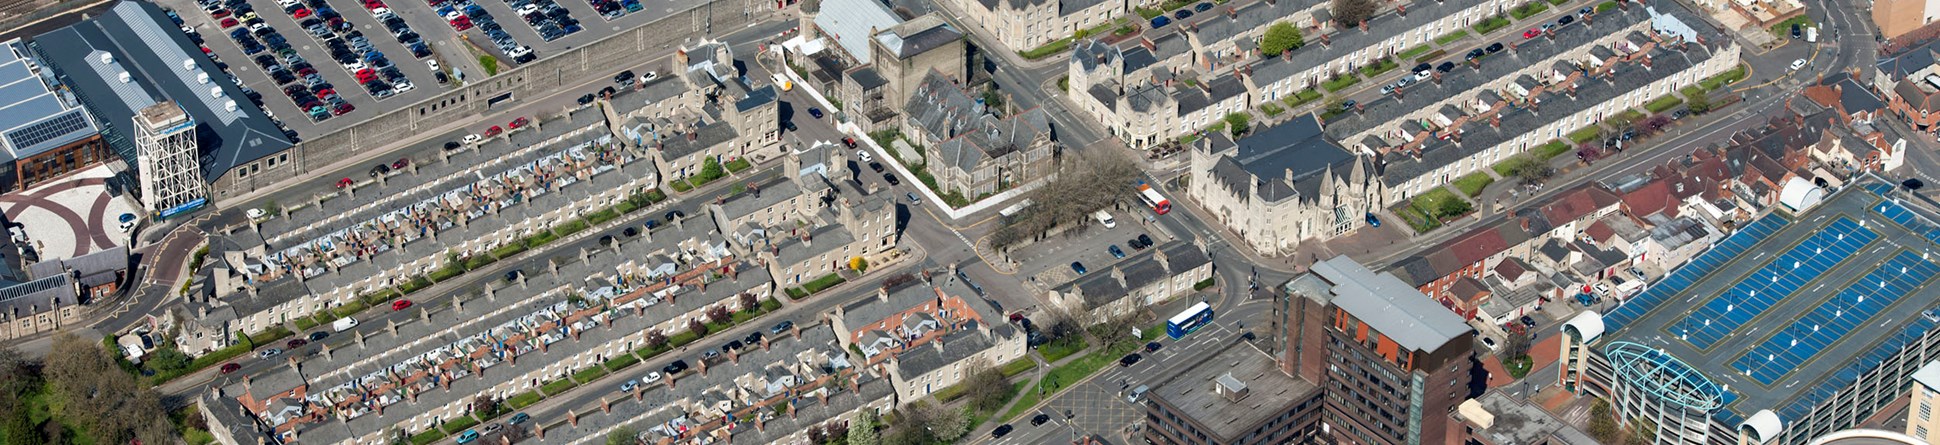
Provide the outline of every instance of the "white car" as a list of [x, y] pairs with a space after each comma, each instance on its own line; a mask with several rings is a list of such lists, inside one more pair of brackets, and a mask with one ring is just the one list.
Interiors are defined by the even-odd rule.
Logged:
[[441, 16], [447, 21], [451, 21], [463, 16], [463, 14], [457, 11], [453, 11]]
[[1790, 66], [1790, 70], [1795, 71], [1802, 69], [1806, 64], [1806, 59], [1796, 59]]
[[118, 227], [120, 232], [125, 233], [130, 231], [137, 225], [136, 221], [130, 220], [132, 221], [121, 222]]
[[1608, 284], [1604, 283], [1597, 283], [1594, 287], [1597, 293], [1601, 295], [1610, 295], [1611, 289]]
[[355, 72], [363, 69], [367, 67], [363, 62], [359, 61], [343, 65], [347, 71]]
[[482, 136], [478, 134], [469, 134], [462, 137], [462, 142], [466, 144], [475, 144], [482, 141]]
[[640, 380], [644, 384], [651, 384], [657, 382], [662, 378], [662, 374], [657, 371], [652, 371]]
[[528, 4], [521, 7], [516, 11], [519, 15], [523, 16], [530, 15], [539, 11], [539, 7], [535, 4]]
[[872, 156], [865, 150], [858, 150], [856, 153], [858, 158], [862, 163], [866, 163], [873, 162]]
[[649, 71], [640, 77], [642, 82], [649, 82], [654, 80], [658, 78], [657, 72]]
[[401, 82], [393, 85], [394, 92], [398, 94], [410, 91], [414, 88], [414, 85], [408, 82]]
[[435, 60], [426, 60], [427, 67], [434, 72], [441, 71], [440, 64]]
[[620, 387], [620, 392], [633, 392], [639, 385], [638, 381], [630, 380], [623, 383]]
[[260, 208], [251, 208], [246, 210], [246, 216], [250, 219], [254, 220], [257, 219], [261, 219], [267, 216], [267, 212]]
[[264, 358], [268, 358], [276, 356], [282, 352], [279, 348], [270, 348], [260, 352], [258, 357]]

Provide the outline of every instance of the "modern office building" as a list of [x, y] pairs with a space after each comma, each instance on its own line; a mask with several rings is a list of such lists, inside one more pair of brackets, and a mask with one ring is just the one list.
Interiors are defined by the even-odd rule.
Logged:
[[1932, 211], [1890, 196], [1893, 184], [1874, 177], [1860, 177], [1802, 214], [1778, 209], [1743, 226], [1701, 255], [1604, 315], [1588, 310], [1563, 324], [1558, 381], [1573, 392], [1607, 399], [1627, 428], [1652, 427], [1661, 444], [1758, 444], [1803, 445], [1879, 414], [1908, 392], [1909, 378], [1940, 353], [1932, 283], [1940, 268], [1932, 256], [1940, 231]]
[[1346, 257], [1340, 256], [1315, 263], [1309, 272], [1288, 281], [1275, 309], [1278, 313], [1274, 333], [1282, 347], [1280, 362], [1283, 371], [1319, 384], [1326, 395], [1321, 430], [1338, 444], [1415, 445], [1440, 442], [1459, 428], [1448, 414], [1471, 396], [1474, 332], [1462, 319], [1390, 273], [1376, 273]]
[[1940, 408], [1940, 359], [1923, 364], [1911, 377], [1909, 400], [1909, 407], [1906, 420], [1905, 434], [1929, 443], [1940, 441], [1940, 416], [1934, 415], [1935, 408]]
[[206, 202], [208, 186], [202, 181], [201, 166], [196, 156], [198, 146], [195, 131], [195, 121], [173, 102], [163, 101], [140, 110], [133, 125], [141, 175], [140, 184], [144, 205], [149, 214], [164, 218], [180, 212], [192, 209]]
[[5, 168], [0, 168], [0, 193], [24, 189], [103, 162], [108, 152], [98, 129], [80, 103], [32, 59], [23, 42], [16, 40], [0, 43], [0, 162], [5, 162]]

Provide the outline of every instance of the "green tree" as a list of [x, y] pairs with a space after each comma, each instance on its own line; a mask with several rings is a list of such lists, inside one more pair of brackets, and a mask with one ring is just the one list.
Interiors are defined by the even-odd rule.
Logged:
[[1607, 444], [1620, 443], [1622, 438], [1622, 432], [1618, 423], [1616, 416], [1609, 405], [1605, 400], [1598, 398], [1593, 401], [1587, 432], [1601, 442]]
[[1224, 118], [1231, 135], [1236, 138], [1246, 133], [1250, 128], [1250, 115], [1242, 112], [1237, 112], [1226, 115]]
[[1696, 114], [1704, 114], [1711, 110], [1713, 104], [1708, 96], [1708, 92], [1698, 91], [1697, 93], [1686, 97], [1686, 104], [1691, 113]]
[[724, 167], [716, 158], [710, 157], [705, 160], [701, 171], [698, 175], [698, 182], [707, 182], [723, 176], [726, 174]]
[[638, 443], [637, 432], [631, 426], [622, 426], [608, 433], [606, 440], [606, 445], [633, 445]]
[[877, 428], [879, 420], [876, 413], [870, 409], [860, 409], [856, 414], [854, 422], [850, 426], [847, 437], [847, 445], [881, 445], [881, 440]]
[[1275, 23], [1268, 28], [1259, 47], [1264, 55], [1270, 57], [1280, 56], [1283, 52], [1297, 49], [1304, 44], [1304, 39], [1298, 28], [1287, 22], [1282, 21]]

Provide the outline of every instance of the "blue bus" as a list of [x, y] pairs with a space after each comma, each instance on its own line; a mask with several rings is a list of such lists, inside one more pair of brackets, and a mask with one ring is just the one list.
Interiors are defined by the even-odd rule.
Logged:
[[1170, 338], [1177, 340], [1211, 323], [1214, 313], [1206, 302], [1201, 302], [1189, 308], [1167, 321], [1167, 333]]

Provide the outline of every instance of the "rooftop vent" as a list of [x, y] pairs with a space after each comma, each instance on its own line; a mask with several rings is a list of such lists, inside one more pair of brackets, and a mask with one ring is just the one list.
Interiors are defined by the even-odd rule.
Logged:
[[197, 78], [198, 83], [203, 84], [208, 84], [210, 80], [210, 76], [205, 72], [203, 73], [198, 73]]
[[124, 71], [119, 73], [118, 77], [120, 82], [125, 83], [129, 83], [132, 81], [132, 77], [130, 73]]
[[211, 98], [220, 98], [224, 96], [223, 90], [219, 87], [209, 87], [209, 93]]
[[194, 71], [196, 68], [196, 63], [191, 59], [182, 59], [181, 64], [182, 68], [186, 71]]
[[1215, 392], [1221, 395], [1229, 401], [1236, 402], [1244, 398], [1249, 392], [1247, 385], [1236, 378], [1229, 372], [1214, 379], [1215, 387]]
[[233, 100], [225, 101], [224, 106], [225, 110], [230, 112], [234, 112], [238, 110], [238, 104]]
[[103, 52], [99, 55], [99, 59], [100, 63], [105, 64], [114, 64], [114, 56], [110, 53]]

